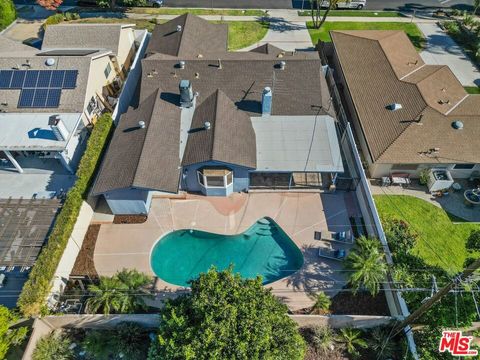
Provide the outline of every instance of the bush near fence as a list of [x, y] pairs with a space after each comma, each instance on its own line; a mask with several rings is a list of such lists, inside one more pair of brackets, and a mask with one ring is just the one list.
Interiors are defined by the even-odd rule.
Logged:
[[4, 29], [10, 25], [17, 17], [17, 15], [15, 7], [12, 1], [10, 0], [0, 0], [0, 31]]
[[45, 307], [45, 302], [51, 287], [51, 282], [72, 232], [74, 227], [84, 199], [87, 197], [89, 188], [93, 179], [102, 154], [106, 146], [112, 127], [113, 122], [110, 114], [104, 114], [98, 120], [89, 138], [86, 150], [81, 159], [76, 175], [77, 179], [74, 186], [69, 190], [64, 204], [55, 221], [53, 229], [48, 237], [48, 241], [42, 250], [22, 290], [17, 304], [24, 316], [31, 316], [40, 314]]

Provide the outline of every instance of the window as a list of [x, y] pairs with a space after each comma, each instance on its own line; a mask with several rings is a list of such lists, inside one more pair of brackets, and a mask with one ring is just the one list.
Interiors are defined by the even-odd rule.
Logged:
[[233, 173], [230, 169], [212, 168], [205, 168], [197, 172], [198, 180], [201, 186], [208, 188], [216, 187], [219, 188], [224, 188], [230, 186], [233, 182]]
[[453, 169], [458, 170], [456, 169], [463, 170], [469, 170], [474, 168], [475, 166], [475, 164], [455, 164], [453, 167]]
[[105, 76], [108, 80], [108, 78], [111, 72], [111, 66], [110, 62], [109, 62], [106, 67], [104, 71]]
[[88, 105], [87, 107], [87, 111], [90, 116], [96, 107], [96, 102], [94, 97], [92, 96], [91, 100], [90, 100]]

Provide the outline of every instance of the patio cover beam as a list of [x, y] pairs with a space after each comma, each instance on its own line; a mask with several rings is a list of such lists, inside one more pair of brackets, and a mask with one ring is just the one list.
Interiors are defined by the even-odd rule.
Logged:
[[12, 163], [19, 173], [23, 173], [24, 171], [17, 161], [15, 159], [11, 154], [10, 151], [4, 150], [4, 152], [10, 161]]

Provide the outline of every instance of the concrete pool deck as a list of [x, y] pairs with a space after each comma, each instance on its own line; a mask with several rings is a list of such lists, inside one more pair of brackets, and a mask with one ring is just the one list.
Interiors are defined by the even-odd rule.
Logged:
[[[307, 293], [323, 290], [332, 297], [346, 284], [341, 262], [323, 259], [318, 256], [318, 248], [330, 246], [327, 242], [314, 240], [314, 231], [342, 231], [350, 229], [349, 216], [354, 216], [358, 214], [353, 193], [276, 193], [265, 193], [235, 194], [227, 198], [187, 195], [186, 199], [154, 198], [148, 219], [144, 224], [103, 224], [98, 235], [94, 255], [94, 264], [99, 275], [110, 276], [123, 268], [133, 268], [154, 276], [150, 266], [150, 253], [153, 246], [163, 235], [174, 230], [190, 228], [223, 234], [234, 234], [244, 231], [260, 218], [266, 216], [273, 218], [292, 239], [301, 250], [305, 261], [303, 266], [297, 273], [267, 285], [293, 310], [309, 307], [313, 303]], [[160, 293], [159, 299], [182, 290], [182, 288], [157, 279], [156, 286]], [[351, 246], [333, 243], [334, 248], [347, 248]]]

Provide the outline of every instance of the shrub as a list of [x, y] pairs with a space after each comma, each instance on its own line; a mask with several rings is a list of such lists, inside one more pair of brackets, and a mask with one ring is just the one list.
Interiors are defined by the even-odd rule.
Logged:
[[480, 250], [480, 230], [476, 230], [472, 231], [467, 240], [466, 247], [470, 250], [476, 251]]
[[190, 359], [253, 359], [300, 360], [304, 359], [305, 345], [294, 321], [287, 316], [287, 306], [279, 302], [269, 289], [263, 287], [261, 278], [251, 279], [242, 279], [239, 274], [233, 274], [231, 268], [221, 272], [211, 269], [206, 273], [201, 274], [199, 278], [191, 282], [191, 292], [172, 300], [167, 300], [164, 307], [160, 310], [161, 323], [157, 340], [153, 342], [149, 352], [149, 360]]
[[70, 347], [72, 342], [66, 337], [54, 332], [42, 338], [37, 342], [32, 358], [34, 360], [68, 360], [73, 359], [73, 351]]
[[0, 31], [2, 30], [11, 24], [17, 17], [17, 15], [15, 7], [12, 0], [0, 0]]
[[48, 17], [43, 24], [43, 28], [45, 29], [50, 25], [54, 25], [62, 23], [65, 19], [63, 14], [58, 14], [58, 13]]
[[387, 241], [392, 252], [396, 256], [401, 256], [409, 253], [415, 246], [417, 242], [418, 235], [411, 229], [408, 223], [402, 220], [398, 219], [385, 219], [382, 223]]
[[64, 15], [64, 20], [67, 21], [77, 20], [80, 19], [80, 15], [78, 13], [70, 12], [66, 12]]
[[429, 177], [429, 169], [422, 169], [419, 174], [419, 183], [422, 185], [427, 185]]
[[89, 187], [93, 180], [96, 169], [108, 139], [112, 126], [112, 119], [110, 114], [104, 114], [98, 120], [90, 136], [85, 153], [83, 155], [76, 173], [77, 179], [74, 186], [70, 190], [67, 195], [65, 202], [55, 221], [53, 229], [49, 235], [47, 244], [44, 246], [23, 288], [17, 303], [22, 313], [26, 316], [32, 316], [40, 313], [50, 290], [53, 276], [64, 251], [77, 219], [84, 198], [86, 198]]
[[7, 308], [0, 305], [0, 359], [4, 359], [7, 352], [11, 345], [19, 345], [25, 338], [28, 331], [26, 327], [22, 327], [14, 329], [10, 328], [19, 318]]

